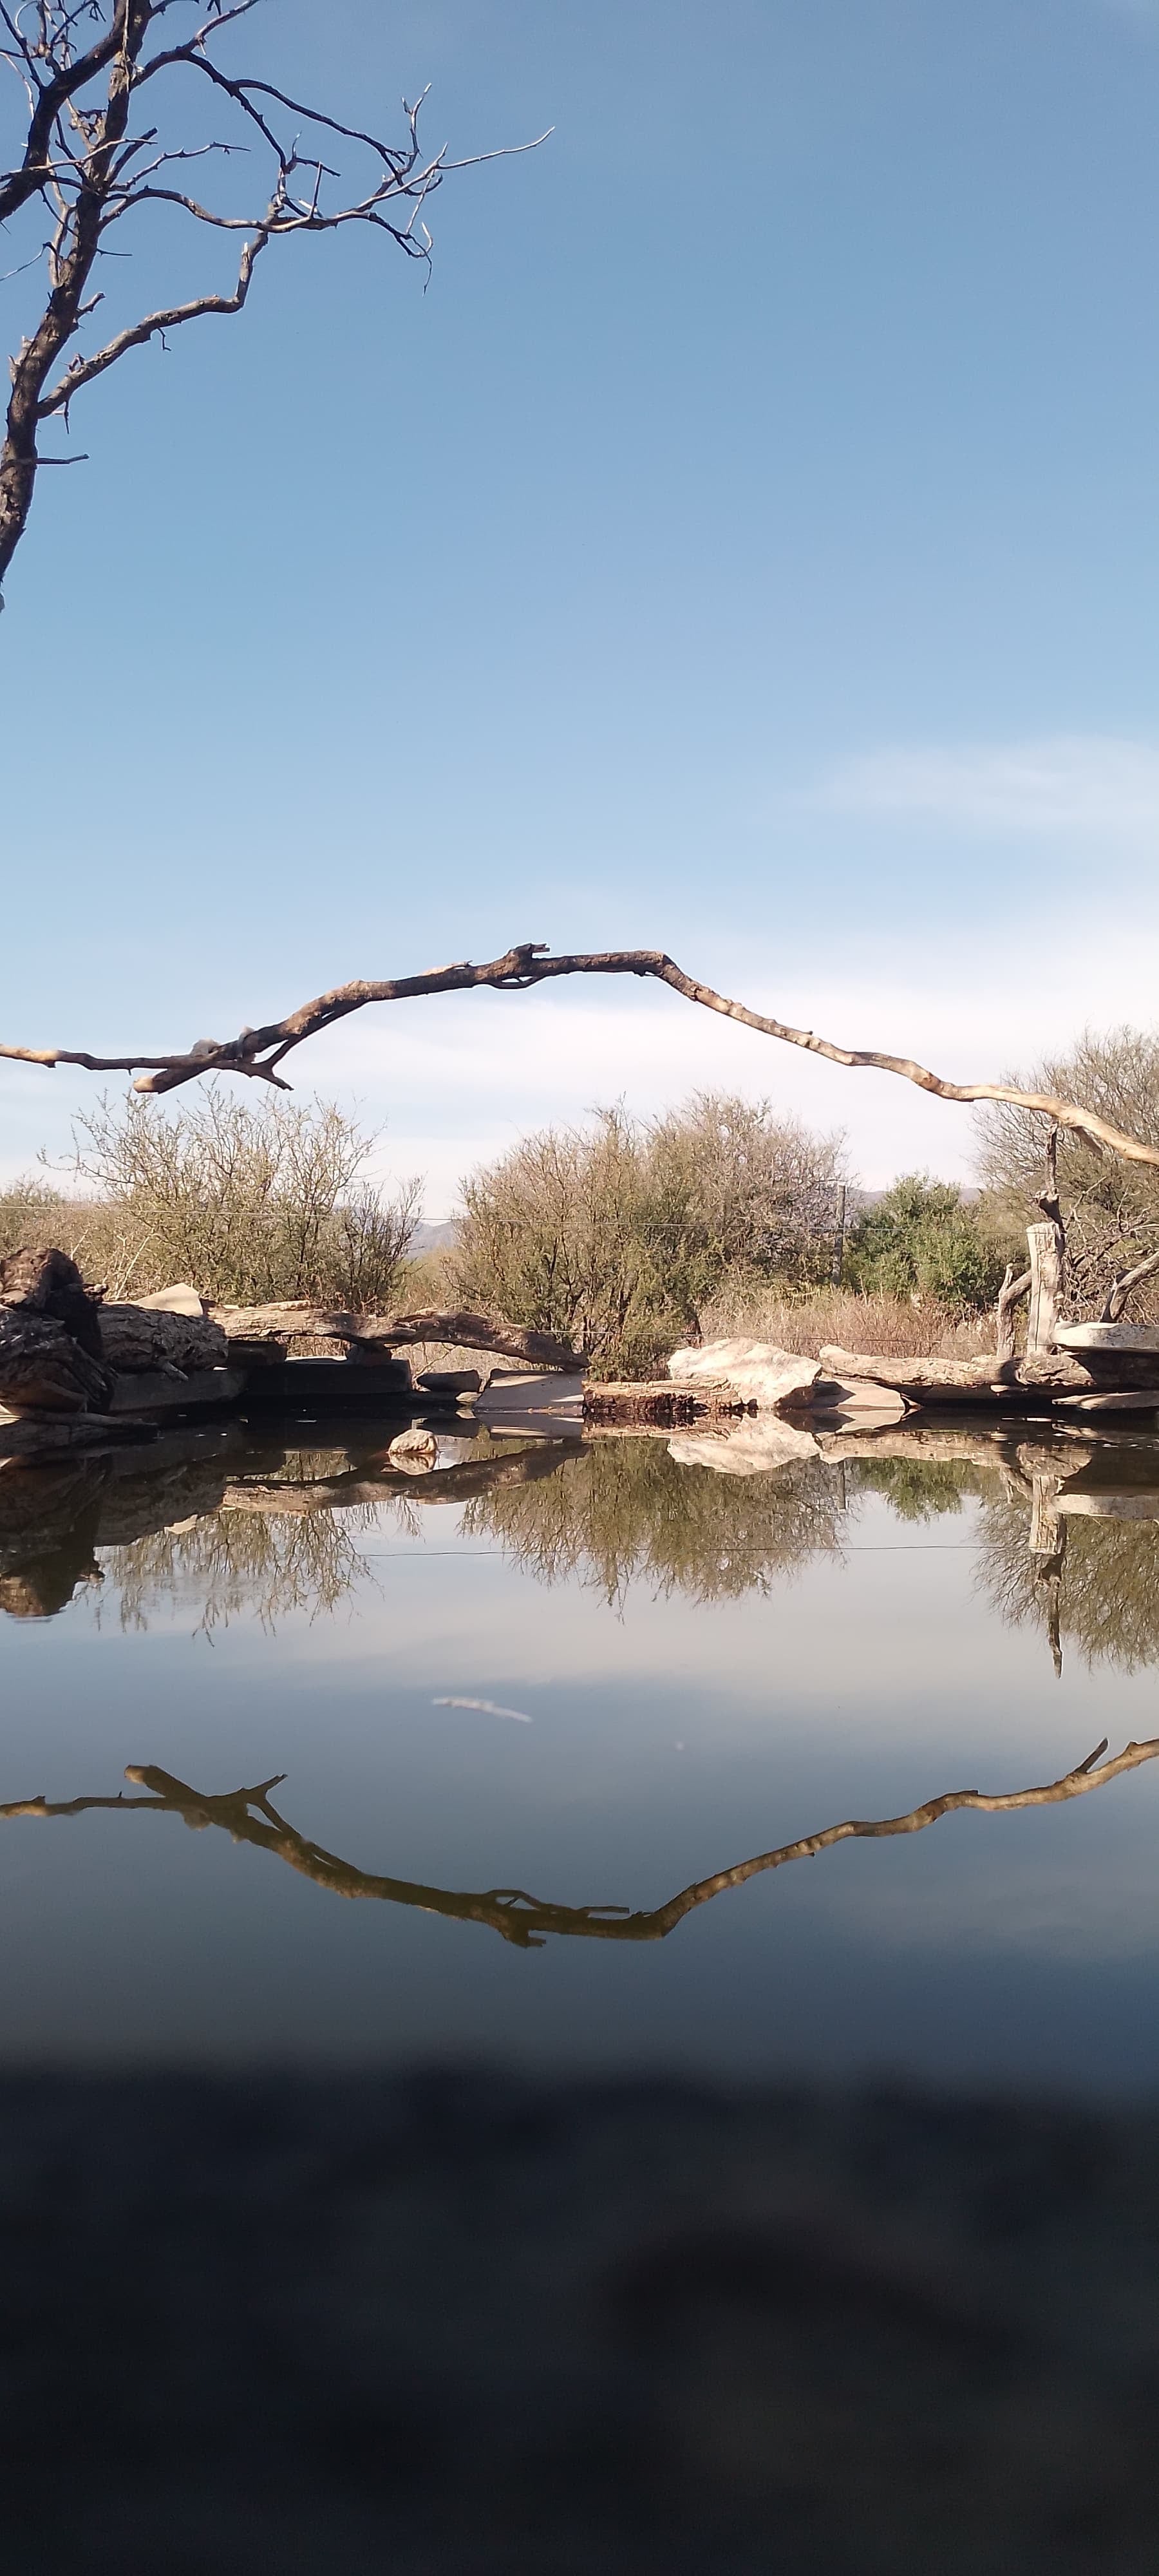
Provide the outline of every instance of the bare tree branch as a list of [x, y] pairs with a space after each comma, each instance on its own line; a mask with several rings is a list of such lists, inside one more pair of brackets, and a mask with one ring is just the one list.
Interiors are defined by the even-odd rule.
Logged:
[[515, 945], [501, 957], [480, 966], [463, 961], [421, 974], [379, 981], [357, 980], [328, 991], [277, 1022], [245, 1028], [232, 1041], [201, 1040], [184, 1052], [155, 1055], [140, 1050], [111, 1057], [63, 1047], [40, 1049], [0, 1043], [0, 1057], [50, 1068], [69, 1063], [93, 1072], [136, 1072], [138, 1092], [162, 1094], [210, 1073], [231, 1072], [290, 1088], [278, 1069], [293, 1048], [365, 1006], [470, 990], [525, 991], [538, 984], [576, 975], [627, 975], [663, 982], [684, 998], [751, 1029], [844, 1066], [888, 1072], [951, 1102], [998, 1101], [1038, 1114], [1129, 1161], [1159, 1168], [1159, 1147], [1141, 1141], [1085, 1107], [1050, 1094], [992, 1082], [953, 1083], [907, 1057], [850, 1048], [756, 1012], [683, 972], [664, 951], [635, 950], [549, 955], [540, 942]]
[[1101, 1320], [1108, 1322], [1120, 1320], [1131, 1291], [1159, 1269], [1159, 1250], [1146, 1257], [1127, 1271], [1114, 1278], [1103, 1309]]
[[[451, 161], [446, 144], [429, 156], [419, 146], [420, 99], [404, 108], [403, 140], [397, 145], [286, 92], [266, 78], [228, 73], [210, 51], [225, 30], [250, 14], [257, 0], [209, 8], [187, 40], [148, 53], [150, 32], [186, 0], [40, 0], [34, 10], [0, 4], [0, 58], [21, 79], [29, 107], [25, 151], [20, 167], [0, 173], [0, 223], [36, 197], [48, 208], [55, 228], [29, 264], [47, 258], [48, 296], [38, 321], [11, 360], [12, 387], [0, 456], [0, 581], [25, 531], [41, 462], [35, 437], [42, 420], [68, 411], [74, 396], [129, 353], [198, 318], [238, 314], [245, 305], [256, 259], [271, 238], [364, 226], [386, 233], [409, 258], [429, 265], [432, 243], [422, 210], [448, 173], [509, 154], [507, 148]], [[89, 293], [95, 262], [107, 253], [106, 235], [126, 214], [160, 203], [178, 206], [203, 227], [245, 235], [233, 290], [197, 294], [124, 323], [94, 354], [65, 357], [101, 296]], [[129, 123], [139, 94], [184, 71], [205, 82], [215, 110], [239, 118], [246, 141], [215, 135], [203, 143], [164, 145], [157, 123], [133, 133]], [[272, 165], [252, 211], [213, 206], [156, 178], [175, 161], [215, 159], [260, 146]], [[373, 164], [360, 186], [351, 187], [310, 142], [332, 137]], [[87, 50], [74, 49], [81, 20], [105, 22]], [[294, 132], [280, 137], [274, 126], [280, 109], [295, 120]], [[543, 136], [509, 150], [533, 150]]]

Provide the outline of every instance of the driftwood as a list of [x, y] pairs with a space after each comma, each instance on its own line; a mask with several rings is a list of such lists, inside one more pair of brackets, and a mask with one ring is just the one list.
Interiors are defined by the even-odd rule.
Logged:
[[821, 1351], [822, 1365], [835, 1377], [872, 1381], [900, 1392], [924, 1396], [927, 1401], [943, 1397], [951, 1401], [992, 1398], [996, 1394], [1017, 1396], [1021, 1390], [1045, 1388], [1079, 1392], [1095, 1387], [1096, 1380], [1084, 1365], [1062, 1354], [1038, 1356], [1001, 1364], [994, 1353], [957, 1361], [923, 1357], [905, 1358], [882, 1354], [852, 1353], [831, 1345]]
[[278, 1069], [290, 1051], [315, 1034], [368, 1005], [484, 988], [520, 992], [540, 983], [578, 975], [626, 975], [661, 981], [686, 999], [754, 1030], [849, 1068], [887, 1071], [937, 1096], [955, 1102], [998, 1101], [1029, 1110], [1132, 1161], [1159, 1168], [1159, 1147], [1142, 1142], [1087, 1108], [1057, 1096], [994, 1082], [952, 1083], [911, 1059], [873, 1050], [854, 1050], [754, 1011], [683, 972], [664, 951], [632, 950], [550, 956], [541, 943], [528, 942], [485, 964], [458, 963], [424, 973], [381, 981], [359, 980], [330, 990], [277, 1022], [246, 1028], [230, 1041], [200, 1040], [183, 1052], [155, 1055], [139, 1051], [108, 1057], [61, 1047], [39, 1049], [0, 1043], [0, 1057], [48, 1067], [69, 1063], [90, 1071], [125, 1071], [138, 1074], [137, 1090], [160, 1094], [215, 1072], [230, 1072], [288, 1087]]
[[97, 1361], [102, 1357], [99, 1323], [100, 1291], [94, 1293], [87, 1289], [77, 1264], [55, 1246], [30, 1246], [14, 1251], [0, 1262], [0, 1304], [30, 1314], [44, 1315], [64, 1324], [79, 1346]]
[[116, 1303], [100, 1309], [100, 1342], [106, 1364], [118, 1372], [134, 1375], [160, 1370], [178, 1371], [182, 1374], [225, 1366], [228, 1338], [219, 1324], [209, 1319], [144, 1308], [128, 1303]]
[[0, 1403], [18, 1411], [37, 1411], [67, 1415], [108, 1410], [113, 1383], [109, 1369], [84, 1351], [61, 1321], [22, 1308], [0, 1305]]
[[1014, 1359], [1015, 1353], [1015, 1336], [1014, 1313], [1022, 1298], [1028, 1294], [1031, 1284], [1031, 1273], [1028, 1269], [1016, 1277], [1012, 1264], [1008, 1264], [999, 1290], [996, 1309], [996, 1357], [1000, 1366]]
[[211, 1316], [232, 1342], [277, 1341], [306, 1337], [390, 1347], [439, 1342], [488, 1351], [536, 1367], [572, 1372], [582, 1369], [584, 1355], [549, 1333], [508, 1323], [503, 1319], [465, 1311], [408, 1313], [389, 1317], [320, 1308], [301, 1301], [250, 1307], [213, 1306]]
[[585, 1385], [583, 1392], [583, 1416], [594, 1425], [640, 1423], [663, 1426], [686, 1424], [698, 1418], [747, 1414], [750, 1402], [748, 1395], [727, 1381], [665, 1379], [658, 1381], [598, 1382]]

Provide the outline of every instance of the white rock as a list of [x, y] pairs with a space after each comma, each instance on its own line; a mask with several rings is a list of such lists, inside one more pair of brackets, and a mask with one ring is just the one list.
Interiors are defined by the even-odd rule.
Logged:
[[909, 1409], [904, 1397], [897, 1391], [875, 1382], [861, 1381], [852, 1384], [823, 1379], [815, 1390], [815, 1402], [818, 1413], [835, 1415], [860, 1421], [867, 1416], [874, 1424], [902, 1421]]
[[673, 1352], [668, 1361], [669, 1376], [678, 1382], [723, 1381], [763, 1410], [778, 1410], [787, 1406], [809, 1406], [810, 1392], [822, 1374], [819, 1362], [758, 1342], [736, 1339], [719, 1341]]
[[177, 1283], [151, 1294], [126, 1300], [144, 1309], [198, 1317], [203, 1315], [203, 1304], [200, 1295], [190, 1283]]

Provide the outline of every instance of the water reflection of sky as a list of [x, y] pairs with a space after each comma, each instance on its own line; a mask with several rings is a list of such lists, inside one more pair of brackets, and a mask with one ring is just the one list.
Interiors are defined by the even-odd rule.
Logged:
[[[829, 1458], [746, 1479], [675, 1466], [659, 1442], [610, 1444], [520, 1473], [484, 1441], [455, 1452], [454, 1477], [379, 1493], [368, 1457], [239, 1458], [212, 1468], [230, 1508], [213, 1513], [205, 1460], [171, 1464], [169, 1528], [150, 1528], [149, 1476], [72, 1494], [92, 1568], [58, 1616], [4, 1620], [1, 1798], [116, 1796], [127, 1766], [152, 1765], [207, 1793], [286, 1774], [276, 1808], [300, 1833], [356, 1869], [452, 1890], [523, 1889], [555, 1906], [659, 1907], [691, 1882], [846, 1817], [884, 1818], [953, 1788], [1013, 1791], [1058, 1778], [1106, 1735], [1112, 1750], [1159, 1733], [1155, 1522], [1107, 1517], [1105, 1458], [1077, 1474], [1058, 1559], [1028, 1553], [1034, 1458]], [[848, 1843], [711, 1898], [660, 1941], [557, 1939], [525, 1952], [488, 1927], [375, 1900], [351, 1902], [213, 1825], [192, 1833], [177, 1814], [102, 1813], [0, 1826], [0, 1987], [10, 2055], [22, 2058], [442, 2056], [759, 2071], [865, 2067], [1136, 2084], [1159, 2076], [1159, 1763], [1066, 1804], [995, 1816], [956, 1813], [907, 1838]], [[46, 1506], [24, 1558], [10, 1489], [0, 1513], [6, 1580], [19, 1584], [66, 1542]], [[1118, 1477], [1145, 1495], [1152, 1451], [1136, 1440]], [[440, 1703], [458, 1698], [518, 1709], [532, 1724]], [[302, 1490], [330, 1482], [339, 1498], [307, 1510]]]

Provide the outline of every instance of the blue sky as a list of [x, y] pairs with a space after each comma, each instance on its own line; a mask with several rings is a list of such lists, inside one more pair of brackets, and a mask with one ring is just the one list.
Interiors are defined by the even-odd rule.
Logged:
[[[556, 129], [539, 152], [459, 175], [437, 199], [432, 283], [371, 235], [273, 246], [240, 320], [203, 323], [126, 362], [75, 406], [71, 441], [91, 462], [42, 482], [0, 623], [4, 884], [1, 1034], [22, 1043], [161, 1048], [273, 1016], [348, 975], [404, 972], [537, 937], [558, 946], [662, 945], [709, 982], [846, 1042], [916, 1053], [959, 1079], [1025, 1064], [1084, 1025], [1152, 1021], [1159, 955], [1156, 467], [1159, 7], [1134, 0], [582, 0], [268, 0], [237, 38], [238, 60], [381, 125], [428, 80], [427, 137], [465, 153]], [[608, 987], [411, 1005], [358, 1018], [299, 1057], [297, 1081], [385, 1123], [381, 1170], [427, 1174], [429, 1215], [453, 1206], [457, 1175], [528, 1127], [619, 1095], [645, 1112], [708, 1082], [776, 1098], [821, 1126], [843, 1125], [867, 1182], [914, 1163], [966, 1173], [970, 1118], [884, 1078], [821, 1067], [657, 993]], [[63, 1146], [92, 1078], [0, 1068], [0, 1169]], [[110, 313], [226, 278], [223, 252], [161, 225], [109, 284]], [[3, 285], [7, 346], [28, 316], [30, 279]], [[32, 241], [13, 225], [9, 266]]]

